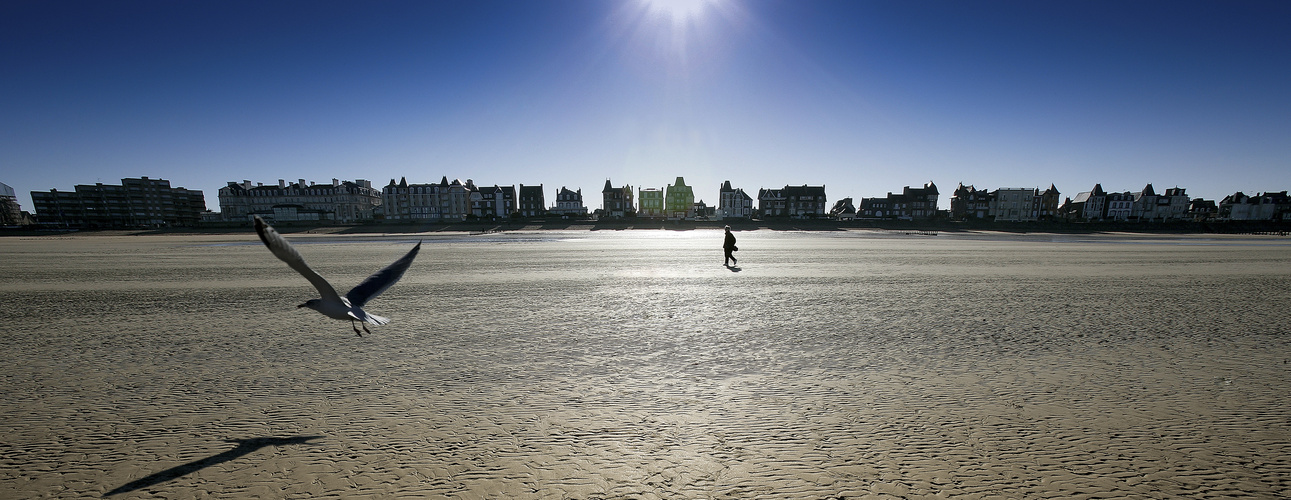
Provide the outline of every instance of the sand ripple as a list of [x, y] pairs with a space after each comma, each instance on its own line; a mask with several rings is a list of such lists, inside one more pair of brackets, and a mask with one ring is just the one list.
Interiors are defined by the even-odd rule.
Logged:
[[[293, 307], [313, 292], [257, 245], [212, 246], [180, 237], [0, 239], [0, 251], [14, 272], [0, 280], [6, 361], [0, 372], [0, 497], [11, 498], [150, 498], [426, 498], [1230, 498], [1291, 497], [1291, 334], [1284, 313], [1291, 304], [1291, 247], [1276, 239], [1140, 241], [1115, 235], [1072, 242], [1002, 236], [896, 238], [877, 234], [745, 233], [739, 273], [721, 268], [717, 232], [662, 233], [642, 231], [552, 238], [459, 238], [429, 244], [403, 281], [369, 306], [395, 322], [359, 339], [343, 324]], [[342, 289], [406, 250], [406, 241], [377, 241], [307, 244], [301, 252]]]

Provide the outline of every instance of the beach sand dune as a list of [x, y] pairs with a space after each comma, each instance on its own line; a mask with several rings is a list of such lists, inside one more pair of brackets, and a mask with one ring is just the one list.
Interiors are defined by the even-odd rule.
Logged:
[[487, 235], [290, 236], [308, 262], [344, 290], [425, 237], [425, 248], [402, 281], [366, 307], [393, 322], [359, 338], [344, 324], [295, 307], [316, 292], [265, 249], [254, 235], [1, 237], [4, 361], [0, 369], [0, 498], [318, 498], [836, 498], [1186, 498], [1291, 497], [1291, 325], [1291, 241], [1274, 237], [953, 234], [907, 235], [863, 231], [738, 233], [740, 269], [722, 267], [720, 230], [504, 233]]

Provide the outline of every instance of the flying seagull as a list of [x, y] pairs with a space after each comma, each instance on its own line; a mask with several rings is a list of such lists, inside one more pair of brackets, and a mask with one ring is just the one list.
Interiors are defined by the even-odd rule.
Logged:
[[390, 322], [388, 318], [368, 313], [362, 307], [371, 299], [376, 297], [398, 281], [409, 267], [420, 249], [421, 242], [402, 257], [383, 269], [370, 276], [343, 296], [339, 295], [328, 281], [312, 270], [290, 243], [258, 216], [255, 216], [255, 228], [261, 239], [273, 254], [307, 279], [318, 291], [321, 297], [309, 300], [298, 306], [311, 308], [328, 317], [340, 320], [350, 320], [355, 333], [362, 336], [355, 322], [362, 326], [364, 332], [371, 333], [364, 324], [384, 325]]

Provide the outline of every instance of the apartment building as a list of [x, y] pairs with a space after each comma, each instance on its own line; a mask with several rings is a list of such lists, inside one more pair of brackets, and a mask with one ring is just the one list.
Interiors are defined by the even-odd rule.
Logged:
[[464, 183], [456, 179], [450, 182], [445, 175], [439, 183], [409, 184], [404, 177], [396, 184], [393, 179], [381, 190], [381, 199], [382, 211], [386, 220], [407, 221], [456, 222], [465, 221], [472, 212], [472, 194], [475, 189], [471, 179]]
[[48, 192], [31, 191], [37, 222], [68, 227], [108, 228], [190, 226], [197, 224], [206, 210], [203, 192], [172, 186], [167, 179], [123, 178], [121, 186], [98, 183], [91, 185], [78, 185], [70, 192], [52, 189]]
[[[244, 220], [255, 214], [266, 218], [289, 217], [294, 213], [304, 220], [326, 220], [342, 222], [354, 222], [374, 219], [374, 210], [383, 203], [381, 191], [373, 188], [370, 181], [359, 179], [352, 181], [342, 181], [333, 177], [330, 183], [319, 184], [301, 179], [292, 184], [280, 178], [276, 184], [266, 185], [262, 183], [253, 184], [249, 181], [231, 182], [219, 190], [219, 201], [224, 220]], [[297, 207], [295, 211], [284, 211], [281, 207]]]

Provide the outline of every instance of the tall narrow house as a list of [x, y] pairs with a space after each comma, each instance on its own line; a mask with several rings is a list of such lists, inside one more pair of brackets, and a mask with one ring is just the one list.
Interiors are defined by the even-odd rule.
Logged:
[[717, 214], [718, 218], [737, 218], [748, 219], [752, 217], [753, 206], [751, 197], [741, 188], [733, 188], [729, 180], [726, 180], [722, 185], [719, 191], [719, 204]]
[[687, 220], [695, 218], [694, 207], [695, 199], [692, 187], [685, 184], [683, 177], [678, 176], [674, 184], [668, 185], [665, 194], [665, 214], [667, 219], [674, 220]]
[[631, 185], [625, 185], [620, 188], [613, 187], [611, 182], [608, 178], [602, 191], [603, 199], [603, 205], [602, 209], [603, 217], [607, 218], [618, 219], [635, 216], [636, 212], [633, 202], [633, 194]]
[[542, 217], [546, 215], [546, 208], [542, 183], [536, 186], [528, 186], [520, 184], [518, 196], [518, 211], [521, 216], [526, 217]]

